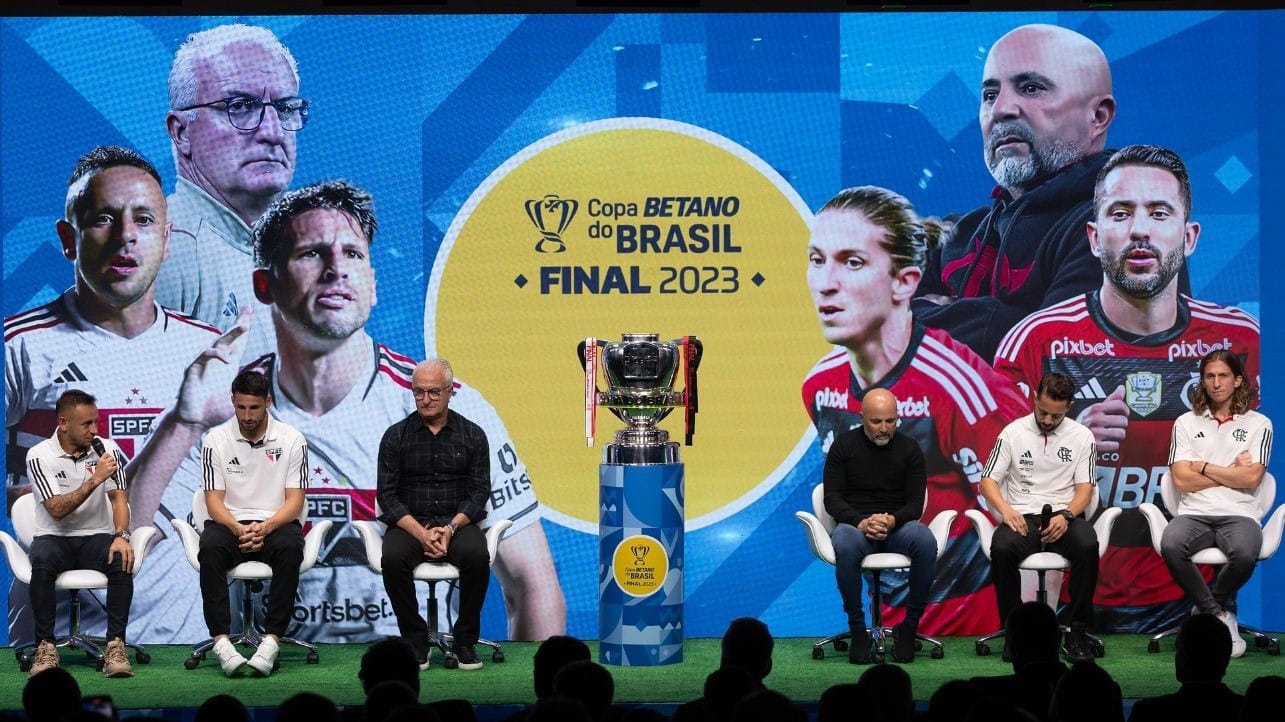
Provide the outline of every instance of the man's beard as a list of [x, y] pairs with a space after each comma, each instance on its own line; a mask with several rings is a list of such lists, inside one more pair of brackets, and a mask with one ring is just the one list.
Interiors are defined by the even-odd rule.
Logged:
[[[1117, 255], [1103, 261], [1103, 269], [1111, 284], [1129, 296], [1138, 299], [1151, 299], [1159, 295], [1178, 274], [1185, 260], [1184, 249], [1180, 246], [1163, 255], [1147, 242], [1131, 244]], [[1158, 255], [1159, 267], [1156, 273], [1148, 277], [1139, 277], [1127, 272], [1127, 255], [1138, 248], [1148, 250]]]
[[[984, 158], [992, 175], [1000, 186], [1012, 193], [1023, 192], [1050, 175], [1082, 159], [1087, 153], [1083, 143], [1074, 139], [1052, 138], [1042, 145], [1037, 143], [1031, 130], [1021, 123], [1008, 122], [995, 125], [985, 141]], [[996, 157], [994, 145], [999, 139], [1007, 136], [1019, 138], [1028, 145], [1029, 151], [1026, 155]]]

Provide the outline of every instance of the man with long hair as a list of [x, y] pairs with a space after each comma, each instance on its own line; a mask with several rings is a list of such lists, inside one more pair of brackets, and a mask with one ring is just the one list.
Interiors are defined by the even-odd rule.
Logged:
[[[1235, 595], [1254, 572], [1263, 539], [1254, 495], [1266, 471], [1272, 444], [1272, 421], [1252, 409], [1258, 390], [1246, 379], [1243, 361], [1233, 353], [1221, 348], [1206, 355], [1200, 362], [1200, 383], [1193, 394], [1192, 409], [1174, 422], [1170, 455], [1171, 482], [1180, 495], [1172, 521], [1166, 526], [1161, 542], [1161, 553], [1175, 581], [1193, 601], [1199, 612], [1217, 615], [1228, 627], [1232, 640], [1232, 657], [1241, 657], [1247, 646], [1239, 634], [1235, 614]], [[1191, 556], [1197, 551], [1213, 544], [1229, 558], [1209, 588]]]

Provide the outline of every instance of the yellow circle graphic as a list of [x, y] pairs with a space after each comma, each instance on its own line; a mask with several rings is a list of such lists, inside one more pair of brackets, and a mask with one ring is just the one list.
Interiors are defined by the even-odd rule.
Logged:
[[[595, 448], [585, 449], [584, 377], [575, 347], [588, 336], [617, 342], [625, 333], [655, 333], [664, 341], [695, 335], [704, 343], [694, 444], [681, 450], [686, 472], [686, 514], [688, 530], [720, 520], [758, 498], [788, 472], [813, 436], [798, 390], [811, 365], [830, 349], [819, 334], [804, 276], [811, 213], [793, 188], [761, 159], [728, 139], [696, 126], [652, 118], [623, 118], [585, 124], [547, 137], [511, 157], [474, 192], [451, 224], [435, 261], [426, 298], [425, 346], [428, 353], [451, 359], [459, 377], [479, 389], [497, 409], [526, 464], [547, 518], [577, 529], [595, 531], [598, 519], [597, 466], [621, 421], [599, 407]], [[684, 441], [682, 408], [660, 423], [674, 441]]]
[[613, 578], [624, 593], [636, 597], [645, 597], [662, 588], [668, 573], [669, 561], [665, 548], [659, 540], [645, 535], [628, 536], [618, 544], [613, 554], [612, 561]]

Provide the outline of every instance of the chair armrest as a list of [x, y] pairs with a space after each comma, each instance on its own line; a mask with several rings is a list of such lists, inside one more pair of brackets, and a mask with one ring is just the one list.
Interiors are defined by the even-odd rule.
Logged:
[[379, 523], [374, 521], [353, 521], [351, 523], [358, 533], [363, 542], [368, 567], [377, 574], [382, 574], [382, 533]]
[[1152, 546], [1157, 554], [1161, 554], [1161, 539], [1168, 522], [1163, 512], [1155, 504], [1148, 502], [1143, 502], [1137, 507], [1147, 520], [1149, 528]]
[[178, 535], [186, 556], [193, 569], [199, 572], [200, 566], [198, 555], [199, 549], [199, 535], [194, 528], [183, 519], [173, 518], [170, 523]]
[[943, 510], [936, 515], [929, 525], [929, 529], [933, 533], [938, 549], [937, 556], [939, 559], [944, 552], [949, 539], [950, 530], [959, 513], [955, 510]]
[[31, 576], [31, 567], [29, 558], [26, 552], [15, 538], [4, 532], [0, 532], [0, 545], [3, 545], [5, 555], [16, 579], [24, 583], [29, 583]]
[[809, 545], [812, 551], [817, 558], [831, 565], [835, 565], [835, 553], [828, 532], [820, 520], [810, 512], [799, 511], [794, 514], [805, 527]]
[[1263, 528], [1262, 546], [1259, 556], [1260, 561], [1269, 558], [1278, 550], [1282, 537], [1282, 533], [1285, 528], [1285, 505], [1277, 507]]
[[964, 512], [966, 518], [973, 524], [979, 539], [979, 544], [986, 558], [990, 560], [992, 539], [996, 528], [989, 516], [983, 510], [971, 509]]
[[320, 553], [320, 547], [333, 524], [332, 520], [315, 521], [304, 538], [304, 546], [303, 557], [300, 567], [300, 573], [306, 572], [314, 566]]
[[493, 565], [497, 558], [500, 543], [505, 532], [511, 527], [513, 523], [511, 519], [504, 519], [496, 522], [488, 528], [485, 536], [490, 563]]
[[134, 553], [134, 562], [133, 573], [137, 574], [150, 550], [151, 544], [151, 540], [158, 534], [158, 530], [152, 526], [142, 526], [135, 530], [131, 533], [130, 544]]
[[1100, 557], [1105, 555], [1109, 546], [1111, 531], [1116, 521], [1123, 511], [1121, 508], [1112, 506], [1105, 509], [1099, 514], [1098, 518], [1093, 525], [1094, 530], [1097, 537]]

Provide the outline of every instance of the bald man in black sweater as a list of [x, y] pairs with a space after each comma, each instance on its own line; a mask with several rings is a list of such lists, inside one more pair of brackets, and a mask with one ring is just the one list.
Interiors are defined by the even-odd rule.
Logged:
[[866, 393], [862, 402], [862, 425], [837, 437], [829, 449], [824, 469], [824, 502], [827, 511], [837, 522], [831, 536], [836, 558], [836, 578], [852, 635], [848, 661], [857, 665], [871, 662], [871, 641], [864, 619], [861, 562], [868, 554], [880, 552], [904, 553], [912, 559], [905, 619], [894, 630], [893, 659], [899, 662], [913, 662], [917, 627], [926, 605], [935, 569], [937, 546], [931, 531], [917, 519], [923, 514], [926, 490], [925, 460], [919, 446], [911, 437], [897, 434], [897, 400], [887, 389], [875, 388]]

